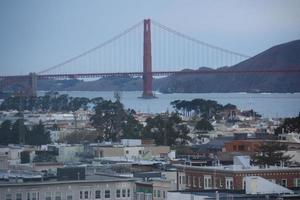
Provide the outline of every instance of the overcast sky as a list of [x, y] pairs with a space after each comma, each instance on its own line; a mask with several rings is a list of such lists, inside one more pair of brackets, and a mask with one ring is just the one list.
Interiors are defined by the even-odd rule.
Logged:
[[16, 74], [40, 71], [91, 48], [145, 18], [151, 18], [167, 26], [211, 44], [252, 56], [274, 45], [298, 39], [300, 38], [300, 0], [229, 0], [223, 1], [205, 0], [98, 0], [3, 0], [0, 3], [0, 64], [1, 74]]

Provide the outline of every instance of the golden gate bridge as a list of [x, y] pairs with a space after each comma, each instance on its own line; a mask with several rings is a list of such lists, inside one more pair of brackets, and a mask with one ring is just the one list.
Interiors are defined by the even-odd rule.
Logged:
[[[209, 74], [258, 73], [298, 73], [300, 70], [293, 68], [289, 68], [285, 66], [281, 69], [269, 70], [264, 66], [258, 70], [240, 70], [226, 69], [225, 66], [232, 66], [249, 58], [249, 56], [209, 44], [189, 36], [149, 19], [145, 19], [110, 39], [91, 49], [55, 65], [49, 67], [42, 71], [36, 73], [13, 75], [0, 75], [0, 90], [4, 90], [7, 86], [16, 84], [22, 87], [24, 94], [34, 96], [36, 95], [37, 85], [37, 80], [44, 79], [73, 79], [110, 77], [133, 76], [138, 76], [143, 78], [143, 98], [153, 98], [152, 87], [152, 82], [153, 76], [167, 76], [179, 74]], [[205, 66], [214, 69], [204, 68], [198, 69]], [[194, 69], [192, 70], [182, 70], [184, 69]]]

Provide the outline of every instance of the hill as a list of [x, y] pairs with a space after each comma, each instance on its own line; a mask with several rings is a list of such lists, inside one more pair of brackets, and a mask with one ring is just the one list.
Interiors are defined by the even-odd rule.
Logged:
[[[153, 84], [154, 89], [164, 93], [177, 93], [216, 92], [296, 92], [300, 92], [300, 73], [290, 74], [292, 73], [256, 73], [254, 74], [246, 73], [244, 74], [221, 74], [175, 75], [159, 79], [154, 79]], [[220, 68], [216, 70], [267, 70], [290, 69], [300, 69], [300, 40], [289, 42], [275, 46], [234, 66]], [[86, 82], [73, 80], [69, 81], [51, 81], [53, 82], [46, 81], [39, 83], [39, 90], [45, 90], [53, 89], [66, 90], [89, 91], [112, 91], [116, 90], [133, 91], [142, 90], [142, 78], [122, 77], [115, 77], [113, 78], [104, 78], [94, 81], [88, 81]], [[197, 70], [214, 70], [209, 68], [202, 67]]]
[[[279, 73], [257, 73], [253, 74], [249, 73], [243, 74], [215, 74], [193, 75], [178, 75], [165, 78], [165, 82], [160, 88], [160, 92], [300, 92], [300, 73], [285, 73], [287, 74]], [[234, 66], [221, 68], [216, 70], [267, 70], [290, 69], [300, 69], [300, 40], [290, 42], [275, 46]], [[203, 69], [201, 68], [197, 70]]]

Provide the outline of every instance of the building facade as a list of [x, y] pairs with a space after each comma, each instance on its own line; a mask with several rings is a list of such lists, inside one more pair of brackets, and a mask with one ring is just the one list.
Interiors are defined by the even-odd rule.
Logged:
[[3, 200], [78, 200], [83, 199], [87, 200], [96, 199], [103, 199], [110, 200], [114, 199], [127, 200], [134, 200], [135, 184], [134, 179], [121, 178], [104, 176], [95, 175], [83, 180], [59, 181], [50, 181], [15, 183], [7, 183], [0, 182], [0, 199]]
[[197, 190], [223, 189], [234, 190], [241, 190], [245, 189], [245, 177], [252, 176], [258, 176], [268, 180], [272, 182], [289, 188], [300, 187], [300, 168], [273, 167], [269, 168], [259, 168], [254, 167], [244, 168], [237, 166], [207, 166], [203, 167], [199, 166], [191, 166], [177, 165], [178, 172], [177, 173], [177, 189], [182, 190], [186, 189]]

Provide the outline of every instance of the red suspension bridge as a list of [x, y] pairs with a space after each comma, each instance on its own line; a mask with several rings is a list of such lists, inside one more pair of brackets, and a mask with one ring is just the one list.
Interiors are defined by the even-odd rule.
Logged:
[[[153, 76], [167, 76], [177, 74], [213, 74], [220, 73], [224, 74], [243, 73], [289, 73], [300, 72], [299, 70], [285, 68], [274, 70], [267, 70], [263, 68], [259, 70], [244, 70], [242, 71], [225, 69], [221, 67], [234, 65], [250, 57], [248, 56], [206, 43], [181, 33], [152, 20], [147, 19], [138, 23], [107, 41], [91, 49], [71, 58], [37, 73], [31, 73], [28, 75], [0, 75], [0, 90], [4, 90], [9, 85], [17, 84], [22, 87], [25, 94], [30, 95], [36, 95], [37, 84], [37, 80], [42, 79], [63, 79], [88, 78], [126, 76], [139, 76], [143, 77], [143, 91], [142, 98], [153, 98], [152, 87], [152, 82]], [[215, 70], [206, 69], [194, 70], [204, 66], [219, 69]], [[187, 68], [192, 70], [182, 70]]]

